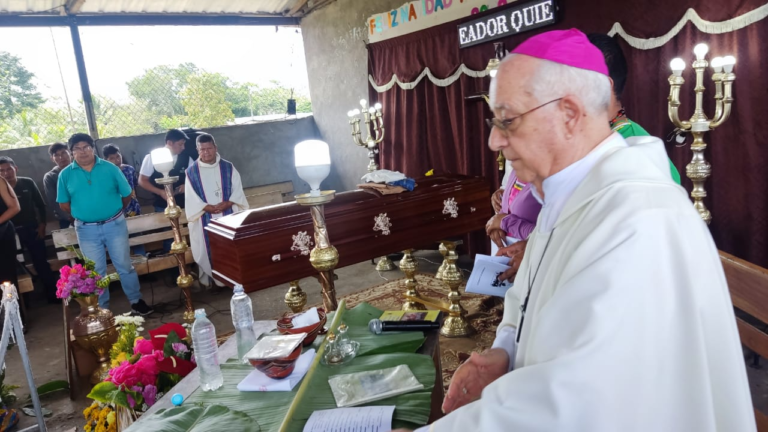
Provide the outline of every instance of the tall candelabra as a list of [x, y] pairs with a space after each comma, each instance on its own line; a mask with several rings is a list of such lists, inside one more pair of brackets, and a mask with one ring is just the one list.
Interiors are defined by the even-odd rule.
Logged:
[[680, 58], [673, 59], [671, 63], [673, 74], [669, 77], [670, 89], [670, 95], [668, 101], [668, 113], [671, 121], [678, 128], [684, 131], [690, 131], [694, 138], [691, 147], [693, 154], [692, 161], [686, 167], [686, 175], [693, 181], [693, 188], [691, 192], [695, 207], [704, 221], [709, 224], [712, 217], [703, 200], [707, 195], [704, 185], [711, 172], [711, 164], [705, 159], [704, 152], [707, 146], [704, 140], [704, 134], [722, 125], [729, 117], [733, 100], [732, 93], [732, 85], [735, 80], [735, 75], [732, 71], [735, 64], [734, 56], [718, 57], [713, 59], [711, 65], [714, 71], [712, 78], [715, 84], [715, 112], [713, 118], [708, 118], [703, 110], [704, 72], [709, 64], [705, 58], [709, 47], [704, 43], [696, 45], [694, 49], [696, 58], [691, 65], [696, 72], [696, 86], [694, 90], [696, 97], [695, 110], [689, 121], [680, 121], [678, 110], [680, 103], [679, 95], [681, 86], [685, 83], [682, 73], [686, 66], [684, 61]]
[[[349, 123], [352, 127], [352, 136], [355, 144], [368, 149], [369, 164], [367, 168], [368, 172], [377, 171], [379, 167], [375, 160], [376, 155], [379, 151], [378, 146], [384, 138], [384, 130], [381, 109], [381, 104], [377, 102], [374, 106], [368, 107], [367, 100], [363, 99], [359, 102], [363, 110], [357, 109], [348, 112]], [[367, 135], [367, 139], [363, 140], [360, 128], [361, 117], [358, 117], [361, 113]], [[371, 130], [371, 122], [373, 125], [373, 130]]]
[[309, 206], [314, 228], [315, 245], [310, 254], [310, 263], [319, 273], [319, 278], [322, 285], [322, 294], [324, 307], [326, 312], [335, 311], [338, 306], [335, 289], [333, 272], [340, 258], [337, 249], [331, 245], [324, 217], [324, 205], [331, 202], [335, 196], [335, 190], [320, 191], [320, 185], [330, 172], [330, 158], [328, 145], [322, 141], [314, 140], [309, 140], [297, 144], [294, 149], [295, 157], [295, 165], [299, 176], [310, 185], [310, 192], [296, 196], [296, 200], [300, 205]]
[[183, 291], [185, 298], [185, 311], [182, 318], [187, 322], [191, 324], [194, 320], [194, 311], [191, 296], [190, 287], [194, 280], [193, 276], [189, 274], [185, 260], [186, 253], [188, 246], [182, 236], [181, 231], [181, 227], [179, 219], [182, 215], [183, 210], [176, 205], [173, 193], [173, 185], [178, 181], [178, 177], [172, 176], [168, 176], [168, 173], [173, 166], [173, 160], [170, 152], [166, 147], [151, 151], [151, 156], [153, 164], [156, 170], [164, 174], [163, 178], [157, 178], [156, 183], [164, 187], [167, 199], [167, 206], [164, 212], [165, 217], [169, 219], [174, 235], [174, 240], [171, 246], [170, 252], [177, 261], [180, 275], [177, 278], [177, 284]]

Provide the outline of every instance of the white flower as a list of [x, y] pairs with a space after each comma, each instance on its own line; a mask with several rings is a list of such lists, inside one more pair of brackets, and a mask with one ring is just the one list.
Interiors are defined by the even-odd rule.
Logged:
[[143, 327], [138, 327], [137, 330], [137, 332], [141, 332], [145, 330], [144, 329]]

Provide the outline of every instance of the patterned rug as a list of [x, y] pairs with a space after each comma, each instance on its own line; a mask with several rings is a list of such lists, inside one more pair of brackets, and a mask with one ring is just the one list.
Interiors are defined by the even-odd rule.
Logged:
[[[465, 361], [473, 351], [481, 352], [491, 346], [495, 337], [495, 331], [503, 316], [503, 299], [498, 297], [491, 297], [464, 293], [464, 283], [460, 288], [462, 295], [462, 305], [468, 312], [467, 317], [477, 333], [465, 338], [447, 338], [440, 335], [440, 341], [443, 384], [446, 390], [453, 374], [459, 365]], [[366, 302], [381, 310], [399, 310], [404, 301], [403, 297], [405, 281], [403, 277], [343, 297], [347, 302], [347, 307], [351, 308], [360, 303]], [[448, 288], [442, 281], [435, 279], [433, 275], [427, 274], [416, 274], [418, 290], [423, 296], [447, 302]]]

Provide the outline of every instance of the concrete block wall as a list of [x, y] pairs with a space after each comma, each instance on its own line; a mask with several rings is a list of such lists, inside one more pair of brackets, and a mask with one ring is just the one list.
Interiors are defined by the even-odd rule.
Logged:
[[342, 190], [353, 190], [367, 170], [368, 159], [366, 150], [353, 143], [346, 113], [352, 109], [359, 108], [359, 99], [368, 98], [368, 60], [366, 47], [367, 37], [366, 19], [370, 16], [401, 6], [406, 0], [337, 0], [305, 17], [301, 22], [310, 92], [316, 123], [323, 139], [329, 144], [332, 160], [339, 178]]

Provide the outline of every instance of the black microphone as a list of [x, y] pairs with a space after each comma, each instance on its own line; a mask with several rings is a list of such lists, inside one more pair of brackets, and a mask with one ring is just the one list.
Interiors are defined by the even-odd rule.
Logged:
[[373, 319], [369, 321], [369, 329], [372, 333], [379, 334], [385, 331], [424, 331], [438, 329], [441, 325], [439, 322], [422, 320], [406, 321], [382, 321], [378, 319]]

